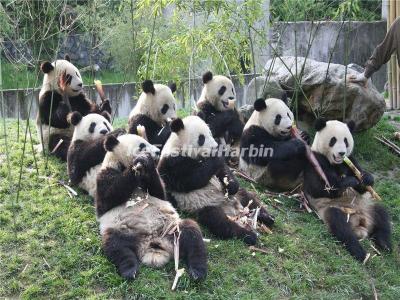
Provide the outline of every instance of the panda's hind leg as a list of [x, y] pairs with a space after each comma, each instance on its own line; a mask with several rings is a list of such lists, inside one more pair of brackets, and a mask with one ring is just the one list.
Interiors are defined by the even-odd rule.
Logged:
[[198, 225], [194, 220], [186, 219], [181, 221], [179, 226], [180, 230], [179, 246], [179, 250], [180, 254], [187, 265], [190, 276], [195, 279], [204, 279], [207, 274], [207, 253], [202, 234], [200, 229]]
[[68, 149], [70, 145], [71, 141], [71, 138], [64, 135], [54, 134], [50, 136], [49, 141], [49, 149], [50, 153], [63, 161], [67, 161], [67, 157]]
[[274, 223], [274, 217], [269, 214], [267, 210], [263, 207], [261, 202], [255, 193], [250, 192], [245, 189], [241, 187], [236, 195], [241, 203], [242, 206], [244, 207], [248, 206], [249, 203], [252, 199], [252, 203], [249, 206], [250, 209], [255, 209], [260, 206], [260, 209], [258, 217], [258, 221], [268, 226], [272, 226]]
[[117, 268], [120, 275], [127, 279], [133, 279], [136, 277], [139, 267], [139, 260], [136, 253], [136, 247], [138, 243], [138, 239], [132, 234], [122, 232], [118, 230], [112, 229], [107, 229], [103, 236], [103, 249], [106, 255], [110, 260]]
[[351, 255], [359, 261], [363, 262], [366, 256], [366, 251], [362, 247], [353, 231], [350, 223], [348, 223], [345, 215], [339, 208], [331, 207], [326, 210], [324, 214], [324, 218], [328, 226], [331, 233], [341, 242], [342, 242]]
[[373, 226], [371, 233], [371, 238], [379, 249], [388, 251], [392, 251], [391, 240], [391, 232], [390, 219], [388, 214], [386, 210], [382, 206], [378, 205], [374, 205], [372, 210]]
[[246, 244], [251, 245], [255, 245], [257, 240], [257, 235], [252, 231], [240, 226], [240, 225], [229, 219], [221, 207], [217, 206], [208, 206], [199, 210], [198, 213], [199, 223], [205, 226], [214, 234], [219, 237], [223, 239], [235, 238], [239, 238], [243, 240]]

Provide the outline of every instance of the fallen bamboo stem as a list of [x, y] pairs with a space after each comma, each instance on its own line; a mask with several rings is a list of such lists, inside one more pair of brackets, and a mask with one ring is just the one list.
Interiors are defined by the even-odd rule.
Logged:
[[269, 254], [269, 252], [267, 250], [253, 246], [250, 246], [249, 249], [253, 251], [257, 251], [265, 254]]
[[[343, 159], [346, 164], [353, 172], [359, 181], [362, 182], [362, 175], [360, 171], [357, 168], [351, 161], [348, 157], [345, 156], [344, 159]], [[367, 191], [372, 195], [374, 199], [379, 200], [381, 200], [381, 198], [375, 191], [372, 187], [373, 186], [366, 186]]]
[[397, 154], [400, 155], [400, 147], [395, 144], [386, 138], [382, 137], [382, 138], [375, 136], [375, 140], [376, 139], [380, 142], [388, 147]]
[[247, 175], [240, 171], [236, 169], [232, 168], [230, 168], [233, 173], [238, 176], [252, 183], [256, 184], [257, 182], [253, 179]]

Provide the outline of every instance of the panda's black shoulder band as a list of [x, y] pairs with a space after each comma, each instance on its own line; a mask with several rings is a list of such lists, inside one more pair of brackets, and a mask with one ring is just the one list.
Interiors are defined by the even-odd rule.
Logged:
[[319, 118], [315, 121], [314, 129], [315, 127], [315, 130], [319, 131], [323, 129], [326, 125], [326, 121], [327, 122], [325, 119]]
[[264, 99], [261, 98], [257, 99], [254, 103], [254, 109], [257, 111], [261, 111], [266, 109], [267, 107]]
[[105, 139], [104, 143], [104, 147], [106, 151], [113, 151], [113, 150], [119, 143], [118, 139], [114, 136], [110, 135]]
[[203, 74], [202, 79], [204, 84], [205, 84], [210, 81], [212, 80], [213, 76], [212, 72], [208, 71], [207, 72]]
[[143, 92], [148, 93], [150, 93], [155, 94], [155, 90], [154, 85], [152, 81], [153, 80], [144, 80], [142, 84], [142, 86]]
[[82, 120], [82, 114], [77, 111], [74, 112], [69, 114], [69, 119], [68, 117], [70, 124], [71, 124], [75, 126]]
[[46, 61], [41, 64], [41, 69], [43, 73], [47, 73], [46, 74], [51, 72], [54, 68], [52, 64], [48, 61]]
[[182, 119], [178, 118], [174, 120], [171, 123], [170, 128], [171, 126], [171, 131], [177, 133], [181, 130], [184, 129], [184, 125]]

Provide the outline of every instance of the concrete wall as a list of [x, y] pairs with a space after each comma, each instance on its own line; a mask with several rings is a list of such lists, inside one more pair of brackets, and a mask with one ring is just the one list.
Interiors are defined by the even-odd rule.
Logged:
[[[5, 114], [7, 118], [18, 118], [18, 114], [21, 119], [27, 119], [30, 104], [32, 103], [32, 107], [30, 111], [30, 118], [35, 118], [37, 113], [38, 96], [40, 89], [18, 90], [4, 90], [3, 92], [5, 107]], [[127, 117], [134, 106], [141, 90], [141, 83], [131, 83], [121, 84], [104, 84], [103, 87], [107, 98], [111, 99], [112, 107], [116, 117]], [[232, 77], [236, 89], [238, 106], [242, 106], [245, 102], [243, 98], [244, 94], [244, 89], [254, 76], [246, 74], [242, 80], [235, 76]], [[178, 86], [176, 96], [179, 108], [189, 106], [188, 88], [188, 82], [184, 81]], [[191, 81], [191, 107], [193, 107], [194, 103], [200, 96], [203, 84], [201, 78], [197, 78]], [[96, 99], [96, 102], [100, 104], [100, 100], [93, 86], [85, 86], [84, 88], [86, 93], [90, 99]]]
[[[353, 63], [363, 66], [372, 53], [376, 46], [384, 39], [386, 32], [386, 20], [373, 22], [344, 22], [343, 26], [341, 22], [327, 21], [310, 23], [312, 22], [283, 22], [275, 23], [271, 31], [271, 44], [277, 50], [280, 55], [285, 55], [295, 56], [297, 49], [297, 56], [306, 56], [310, 34], [314, 37], [308, 56], [310, 58], [319, 61], [328, 62], [332, 52], [332, 57], [331, 62], [345, 65]], [[386, 66], [383, 66], [380, 70], [373, 75], [372, 80], [379, 91], [383, 91], [385, 83], [387, 80]]]

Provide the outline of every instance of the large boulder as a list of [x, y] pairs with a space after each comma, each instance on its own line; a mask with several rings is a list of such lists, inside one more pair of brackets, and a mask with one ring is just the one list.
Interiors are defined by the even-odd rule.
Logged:
[[[297, 70], [299, 84], [302, 90], [297, 89], [298, 109], [299, 120], [310, 126], [315, 121], [315, 115], [329, 119], [335, 119], [343, 121], [353, 120], [356, 124], [356, 131], [364, 130], [372, 127], [379, 121], [383, 114], [385, 109], [385, 102], [383, 97], [377, 90], [373, 84], [369, 81], [366, 87], [359, 84], [347, 82], [345, 86], [345, 78], [346, 66], [338, 64], [330, 64], [300, 57], [296, 58], [292, 56], [285, 56], [275, 60], [271, 68], [272, 59], [267, 62], [264, 69], [265, 73], [270, 69], [269, 80], [274, 83], [278, 82], [280, 86], [288, 92], [294, 102], [296, 86], [295, 82], [296, 66]], [[256, 78], [257, 88], [265, 83], [265, 76]], [[353, 67], [347, 67], [347, 75], [357, 74]], [[255, 100], [247, 98], [250, 105]], [[250, 89], [250, 83], [248, 89]]]

